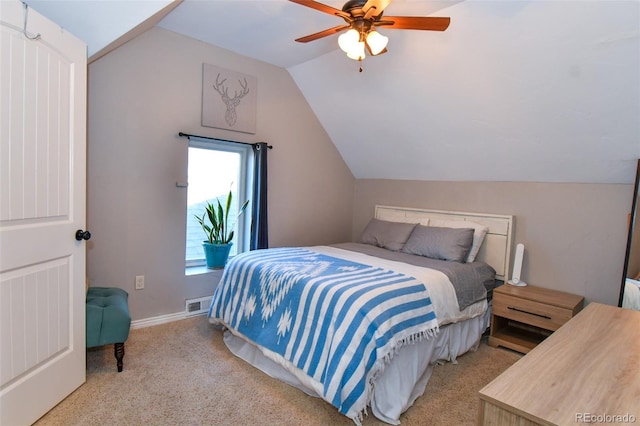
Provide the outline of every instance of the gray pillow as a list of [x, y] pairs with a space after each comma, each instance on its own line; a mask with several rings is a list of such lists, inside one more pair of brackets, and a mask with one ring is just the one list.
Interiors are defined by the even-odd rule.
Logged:
[[366, 227], [361, 237], [361, 243], [373, 245], [379, 247], [385, 248], [392, 251], [400, 251], [408, 239], [416, 225], [415, 223], [405, 223], [385, 221], [373, 218]]
[[472, 245], [474, 232], [474, 228], [451, 228], [427, 226], [418, 225], [414, 230], [402, 251], [408, 253], [436, 259], [460, 262], [464, 262]]

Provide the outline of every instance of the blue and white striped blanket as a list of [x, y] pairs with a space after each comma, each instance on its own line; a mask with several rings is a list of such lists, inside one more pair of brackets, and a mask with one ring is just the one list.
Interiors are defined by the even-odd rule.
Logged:
[[429, 294], [425, 286], [415, 278], [385, 269], [361, 264], [301, 248], [277, 248], [247, 252], [237, 256], [228, 263], [213, 298], [209, 313], [210, 322], [224, 325], [233, 332], [276, 354], [287, 361], [280, 363], [301, 370], [318, 384], [318, 393], [342, 413], [359, 424], [370, 398], [373, 380], [382, 370], [399, 346], [433, 336], [438, 332], [438, 325]]

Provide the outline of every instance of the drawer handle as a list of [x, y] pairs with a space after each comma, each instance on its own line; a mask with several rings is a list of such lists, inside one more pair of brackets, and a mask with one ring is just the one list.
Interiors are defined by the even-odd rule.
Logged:
[[552, 318], [550, 317], [545, 315], [529, 312], [528, 311], [513, 307], [510, 306], [506, 307], [510, 310], [511, 310], [527, 314], [532, 315], [546, 319], [550, 320]]

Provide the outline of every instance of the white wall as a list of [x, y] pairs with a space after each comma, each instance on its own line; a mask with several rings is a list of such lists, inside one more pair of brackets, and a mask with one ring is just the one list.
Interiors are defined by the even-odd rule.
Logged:
[[[289, 75], [285, 70], [158, 28], [154, 28], [89, 65], [88, 167], [88, 226], [93, 236], [88, 245], [87, 270], [90, 286], [119, 286], [129, 292], [132, 318], [137, 320], [184, 311], [184, 300], [212, 294], [220, 274], [213, 273], [184, 277], [184, 257], [186, 190], [175, 186], [176, 181], [186, 180], [187, 139], [178, 137], [178, 132], [249, 142], [266, 141], [275, 147], [269, 153], [269, 229], [271, 246], [322, 244], [348, 240], [350, 236], [354, 178]], [[258, 82], [257, 133], [253, 135], [200, 126], [202, 71], [203, 62], [256, 76]], [[134, 290], [135, 275], [145, 275], [145, 290]]]

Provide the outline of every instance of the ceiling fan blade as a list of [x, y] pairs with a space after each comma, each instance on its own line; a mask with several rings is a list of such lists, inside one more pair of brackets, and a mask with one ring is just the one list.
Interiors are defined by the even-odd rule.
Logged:
[[328, 14], [337, 16], [345, 18], [350, 18], [349, 14], [343, 11], [321, 3], [311, 0], [288, 0], [291, 2], [311, 8]]
[[317, 33], [296, 39], [295, 41], [298, 42], [304, 43], [316, 40], [320, 38], [335, 34], [351, 27], [350, 25], [342, 25], [324, 30]]
[[401, 29], [422, 30], [443, 31], [447, 29], [450, 23], [450, 17], [411, 17], [389, 16], [385, 16], [384, 19], [374, 22], [374, 25], [378, 26], [382, 26], [386, 29]]
[[364, 19], [368, 19], [379, 16], [383, 11], [391, 2], [391, 0], [368, 0], [365, 4], [362, 9], [365, 12]]

